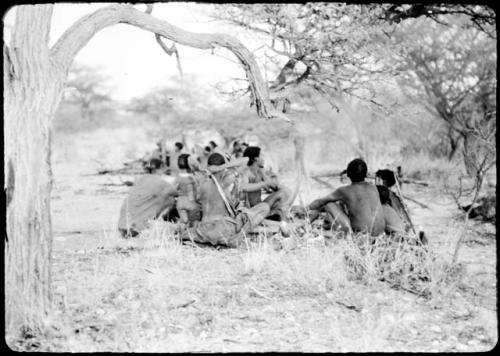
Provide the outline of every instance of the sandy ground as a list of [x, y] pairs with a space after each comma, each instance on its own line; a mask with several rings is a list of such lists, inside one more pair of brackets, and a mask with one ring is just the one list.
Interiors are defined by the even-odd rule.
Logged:
[[[184, 245], [180, 251], [207, 263], [205, 268], [192, 267], [180, 271], [186, 283], [183, 287], [169, 285], [163, 292], [172, 305], [187, 301], [188, 307], [171, 307], [168, 322], [157, 330], [155, 336], [140, 336], [156, 316], [150, 316], [141, 321], [115, 313], [107, 328], [79, 333], [89, 337], [89, 350], [100, 351], [235, 351], [309, 351], [313, 352], [376, 351], [437, 351], [442, 352], [485, 351], [493, 348], [497, 343], [496, 246], [494, 226], [476, 224], [459, 256], [466, 270], [459, 284], [447, 297], [425, 300], [415, 295], [376, 284], [367, 286], [355, 282], [342, 280], [338, 285], [321, 282], [307, 290], [273, 277], [266, 281], [265, 273], [251, 274], [241, 263], [245, 251], [235, 250], [195, 249]], [[134, 180], [134, 176], [94, 175], [100, 167], [94, 160], [80, 160], [77, 164], [56, 158], [53, 168], [55, 183], [52, 198], [54, 245], [54, 289], [64, 288], [67, 298], [71, 299], [85, 283], [77, 272], [88, 268], [92, 260], [88, 256], [99, 249], [116, 243], [116, 226], [120, 206], [129, 188], [119, 184], [125, 180]], [[453, 203], [443, 195], [424, 187], [406, 185], [403, 192], [430, 206], [426, 209], [408, 201], [414, 224], [427, 232], [431, 246], [441, 258], [450, 259], [460, 226]], [[168, 267], [160, 277], [152, 273], [133, 283], [124, 275], [108, 282], [117, 283], [132, 296], [122, 301], [126, 309], [151, 297], [140, 286], [154, 278], [168, 278]], [[85, 318], [103, 321], [108, 312], [105, 296], [84, 311], [70, 308], [67, 315], [76, 324]], [[104, 335], [111, 335], [117, 324], [125, 324], [129, 320], [137, 320], [128, 345], [112, 346]], [[309, 190], [302, 193], [302, 198], [307, 202], [330, 191], [311, 180]], [[85, 349], [85, 338], [78, 346], [62, 343], [58, 351]], [[333, 260], [341, 259], [342, 241], [332, 246]], [[155, 271], [148, 261], [137, 261], [140, 266]], [[121, 258], [134, 259], [132, 253], [122, 253]], [[339, 181], [331, 180], [332, 185], [340, 185]], [[163, 325], [161, 320], [153, 325]]]

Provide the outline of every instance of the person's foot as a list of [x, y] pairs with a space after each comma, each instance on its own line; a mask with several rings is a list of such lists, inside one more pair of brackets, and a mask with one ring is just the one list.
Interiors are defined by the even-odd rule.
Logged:
[[280, 231], [283, 237], [290, 237], [292, 232], [292, 230], [285, 221], [282, 221], [280, 225]]

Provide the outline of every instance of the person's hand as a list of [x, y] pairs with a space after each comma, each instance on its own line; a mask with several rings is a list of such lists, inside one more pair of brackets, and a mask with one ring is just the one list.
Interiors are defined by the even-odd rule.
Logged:
[[274, 180], [267, 178], [269, 177], [264, 177], [264, 189], [276, 189], [276, 182]]

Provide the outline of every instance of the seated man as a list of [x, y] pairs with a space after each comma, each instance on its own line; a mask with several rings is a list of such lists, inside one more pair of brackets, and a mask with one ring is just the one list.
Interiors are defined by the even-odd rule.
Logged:
[[242, 147], [239, 141], [235, 140], [237, 141], [234, 141], [233, 146], [232, 153], [231, 153], [233, 158], [238, 158], [242, 157], [243, 153]]
[[208, 158], [212, 152], [212, 150], [211, 146], [205, 146], [203, 150], [202, 154], [200, 158], [200, 170], [206, 170], [208, 166], [208, 162], [207, 164]]
[[389, 189], [385, 186], [381, 185], [377, 185], [376, 187], [379, 193], [379, 195], [382, 206], [383, 213], [385, 221], [385, 231], [387, 234], [396, 233], [405, 233], [405, 227], [401, 219], [394, 209], [390, 206], [389, 201], [390, 193]]
[[157, 148], [152, 151], [152, 153], [143, 159], [143, 167], [148, 173], [152, 173], [157, 170], [164, 168], [165, 162], [164, 158], [165, 154], [162, 140], [159, 140], [156, 144]]
[[[308, 207], [316, 217], [321, 209], [325, 209], [328, 217], [331, 221], [339, 226], [341, 230], [347, 233], [354, 232], [368, 232], [373, 236], [377, 236], [385, 232], [385, 221], [378, 192], [375, 186], [365, 181], [367, 173], [367, 167], [365, 162], [361, 159], [355, 159], [348, 164], [347, 171], [347, 175], [351, 181], [350, 185], [344, 186], [337, 189], [326, 197], [315, 200]], [[339, 203], [342, 203], [345, 207], [345, 211]]]
[[286, 220], [286, 204], [291, 193], [286, 188], [279, 184], [275, 175], [268, 175], [264, 170], [264, 162], [260, 155], [261, 148], [254, 146], [250, 146], [243, 152], [243, 157], [248, 157], [248, 161], [246, 169], [242, 170], [241, 186], [240, 186], [245, 204], [249, 209], [262, 202], [262, 195], [263, 191], [270, 194], [264, 200], [271, 208], [267, 218], [274, 220], [282, 221]]
[[[380, 181], [382, 185], [388, 188], [388, 193], [389, 195], [387, 203], [398, 215], [403, 222], [406, 231], [408, 232], [411, 227], [411, 222], [410, 224], [409, 217], [402, 202], [401, 198], [390, 189], [392, 187], [396, 184], [397, 177], [393, 171], [388, 169], [382, 169], [384, 170], [379, 170], [375, 173], [376, 179]], [[397, 168], [400, 169], [400, 167]]]
[[[408, 236], [407, 233], [409, 232], [410, 226], [406, 225], [397, 213], [390, 204], [390, 193], [393, 193], [386, 186], [376, 185], [378, 191], [381, 202], [386, 226], [384, 231], [388, 234], [396, 234], [401, 237], [402, 236]], [[421, 244], [426, 245], [428, 244], [428, 240], [426, 235], [423, 231], [419, 231], [416, 236]]]
[[203, 174], [199, 170], [199, 163], [191, 154], [181, 154], [178, 159], [179, 175], [176, 180], [177, 189], [179, 194], [176, 205], [180, 220], [181, 223], [193, 226], [196, 222], [201, 220], [201, 207], [198, 202], [199, 198], [200, 181], [204, 178]]
[[178, 194], [174, 186], [166, 182], [158, 175], [145, 175], [137, 180], [134, 185], [130, 190], [121, 207], [118, 228], [123, 237], [135, 237], [143, 230], [147, 228], [149, 220], [159, 218], [167, 217], [175, 211], [175, 199]]
[[253, 207], [242, 212], [236, 212], [235, 205], [238, 201], [238, 192], [235, 172], [231, 169], [245, 163], [247, 159], [235, 159], [226, 163], [224, 156], [219, 153], [212, 153], [208, 159], [208, 165], [209, 177], [202, 182], [200, 188], [200, 201], [202, 208], [202, 221], [194, 228], [188, 229], [181, 234], [182, 240], [191, 240], [202, 243], [209, 243], [213, 245], [224, 245], [230, 247], [237, 247], [244, 243], [245, 235], [254, 230], [259, 223], [263, 221], [269, 212], [272, 201], [258, 204]]
[[183, 153], [184, 144], [180, 142], [175, 142], [174, 147], [174, 151], [170, 154], [169, 159], [169, 163], [170, 163], [168, 172], [173, 175], [177, 175], [179, 172], [178, 161], [178, 157]]

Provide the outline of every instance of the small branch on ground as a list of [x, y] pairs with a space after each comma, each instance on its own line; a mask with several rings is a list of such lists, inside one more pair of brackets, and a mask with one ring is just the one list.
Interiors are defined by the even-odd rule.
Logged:
[[431, 209], [430, 208], [429, 206], [422, 203], [406, 195], [403, 195], [404, 198], [414, 203], [415, 203], [420, 206], [427, 209]]
[[360, 308], [357, 306], [350, 304], [345, 303], [341, 301], [336, 301], [336, 303], [347, 308], [348, 309], [353, 310], [357, 312], [361, 312], [361, 308]]

